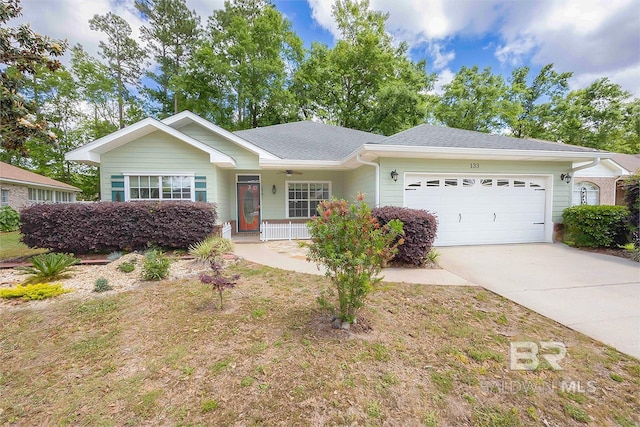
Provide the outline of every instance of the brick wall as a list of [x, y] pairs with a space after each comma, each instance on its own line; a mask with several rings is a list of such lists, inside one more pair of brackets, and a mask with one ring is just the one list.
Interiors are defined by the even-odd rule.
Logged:
[[600, 205], [615, 205], [615, 178], [597, 178], [595, 177], [585, 178], [579, 177], [581, 178], [575, 178], [575, 183], [582, 182], [589, 182], [594, 184], [599, 187], [599, 191]]
[[24, 207], [28, 205], [28, 189], [24, 186], [2, 183], [0, 187], [3, 190], [9, 190], [9, 198], [8, 205], [14, 209], [19, 210]]

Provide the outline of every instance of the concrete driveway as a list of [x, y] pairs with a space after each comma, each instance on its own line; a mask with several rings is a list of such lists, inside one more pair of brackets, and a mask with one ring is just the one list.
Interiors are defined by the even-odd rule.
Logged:
[[571, 248], [561, 244], [520, 244], [510, 245], [447, 247], [437, 248], [441, 255], [439, 260], [442, 268], [597, 340], [612, 346], [620, 351], [640, 359], [640, 264], [617, 257], [586, 252]]

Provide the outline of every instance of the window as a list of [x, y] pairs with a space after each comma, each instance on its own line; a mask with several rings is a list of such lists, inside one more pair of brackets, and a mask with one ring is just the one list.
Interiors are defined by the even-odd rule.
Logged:
[[517, 180], [514, 180], [514, 187], [524, 187], [526, 186], [526, 182]]
[[128, 190], [128, 198], [125, 200], [192, 200], [194, 181], [193, 176], [173, 176], [151, 175], [141, 175], [139, 176], [125, 176], [125, 185]]
[[493, 183], [493, 180], [491, 179], [481, 179], [480, 181], [482, 186], [485, 187], [492, 187]]
[[509, 185], [509, 180], [507, 179], [497, 179], [496, 182], [497, 186], [500, 187], [508, 187]]
[[439, 187], [440, 185], [440, 180], [438, 179], [436, 180], [430, 180], [426, 181], [426, 186], [429, 187]]
[[445, 187], [452, 186], [457, 186], [458, 184], [458, 180], [456, 179], [445, 179]]
[[467, 178], [468, 179], [463, 179], [463, 187], [471, 187], [475, 185], [476, 181], [477, 180], [473, 179]]
[[599, 187], [591, 182], [583, 181], [575, 184], [573, 190], [573, 205], [599, 205]]
[[51, 190], [38, 189], [32, 188], [28, 188], [28, 201], [31, 203], [44, 203], [53, 201], [52, 194]]
[[288, 218], [309, 218], [313, 216], [317, 213], [317, 207], [322, 200], [326, 200], [330, 198], [330, 183], [326, 182], [288, 182], [287, 207]]
[[9, 190], [5, 189], [2, 189], [1, 191], [1, 195], [0, 206], [8, 206], [9, 202]]
[[56, 202], [61, 203], [71, 202], [72, 200], [71, 193], [66, 192], [56, 191], [55, 196], [56, 198]]

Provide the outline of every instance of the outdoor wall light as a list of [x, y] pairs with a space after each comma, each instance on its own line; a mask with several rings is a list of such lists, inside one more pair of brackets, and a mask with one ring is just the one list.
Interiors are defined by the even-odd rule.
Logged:
[[565, 173], [567, 174], [561, 174], [560, 178], [568, 184], [571, 183], [571, 178], [572, 178], [569, 173]]
[[275, 183], [272, 187], [272, 193], [275, 195], [277, 191]]
[[394, 169], [390, 174], [394, 182], [398, 182], [397, 181], [399, 175], [397, 171], [397, 170]]

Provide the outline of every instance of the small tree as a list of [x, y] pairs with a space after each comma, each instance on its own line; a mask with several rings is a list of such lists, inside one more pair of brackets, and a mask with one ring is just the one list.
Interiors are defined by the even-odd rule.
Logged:
[[234, 288], [241, 275], [238, 274], [230, 276], [224, 276], [222, 272], [224, 266], [215, 259], [212, 259], [210, 263], [213, 273], [212, 275], [202, 274], [198, 277], [202, 283], [211, 285], [214, 292], [218, 291], [220, 302], [220, 309], [223, 309], [223, 291], [226, 289], [230, 289]]
[[338, 296], [337, 314], [335, 306], [322, 296], [319, 301], [322, 306], [330, 308], [338, 319], [347, 324], [354, 323], [358, 311], [362, 306], [373, 285], [377, 284], [382, 278], [377, 276], [386, 262], [394, 256], [403, 239], [396, 241], [397, 236], [402, 234], [402, 222], [394, 219], [384, 226], [380, 226], [360, 194], [356, 202], [350, 205], [346, 200], [323, 201], [319, 204], [318, 211], [319, 215], [308, 223], [311, 236], [311, 243], [305, 244], [308, 248], [308, 260], [324, 265], [327, 269], [326, 276], [330, 278], [335, 286]]

